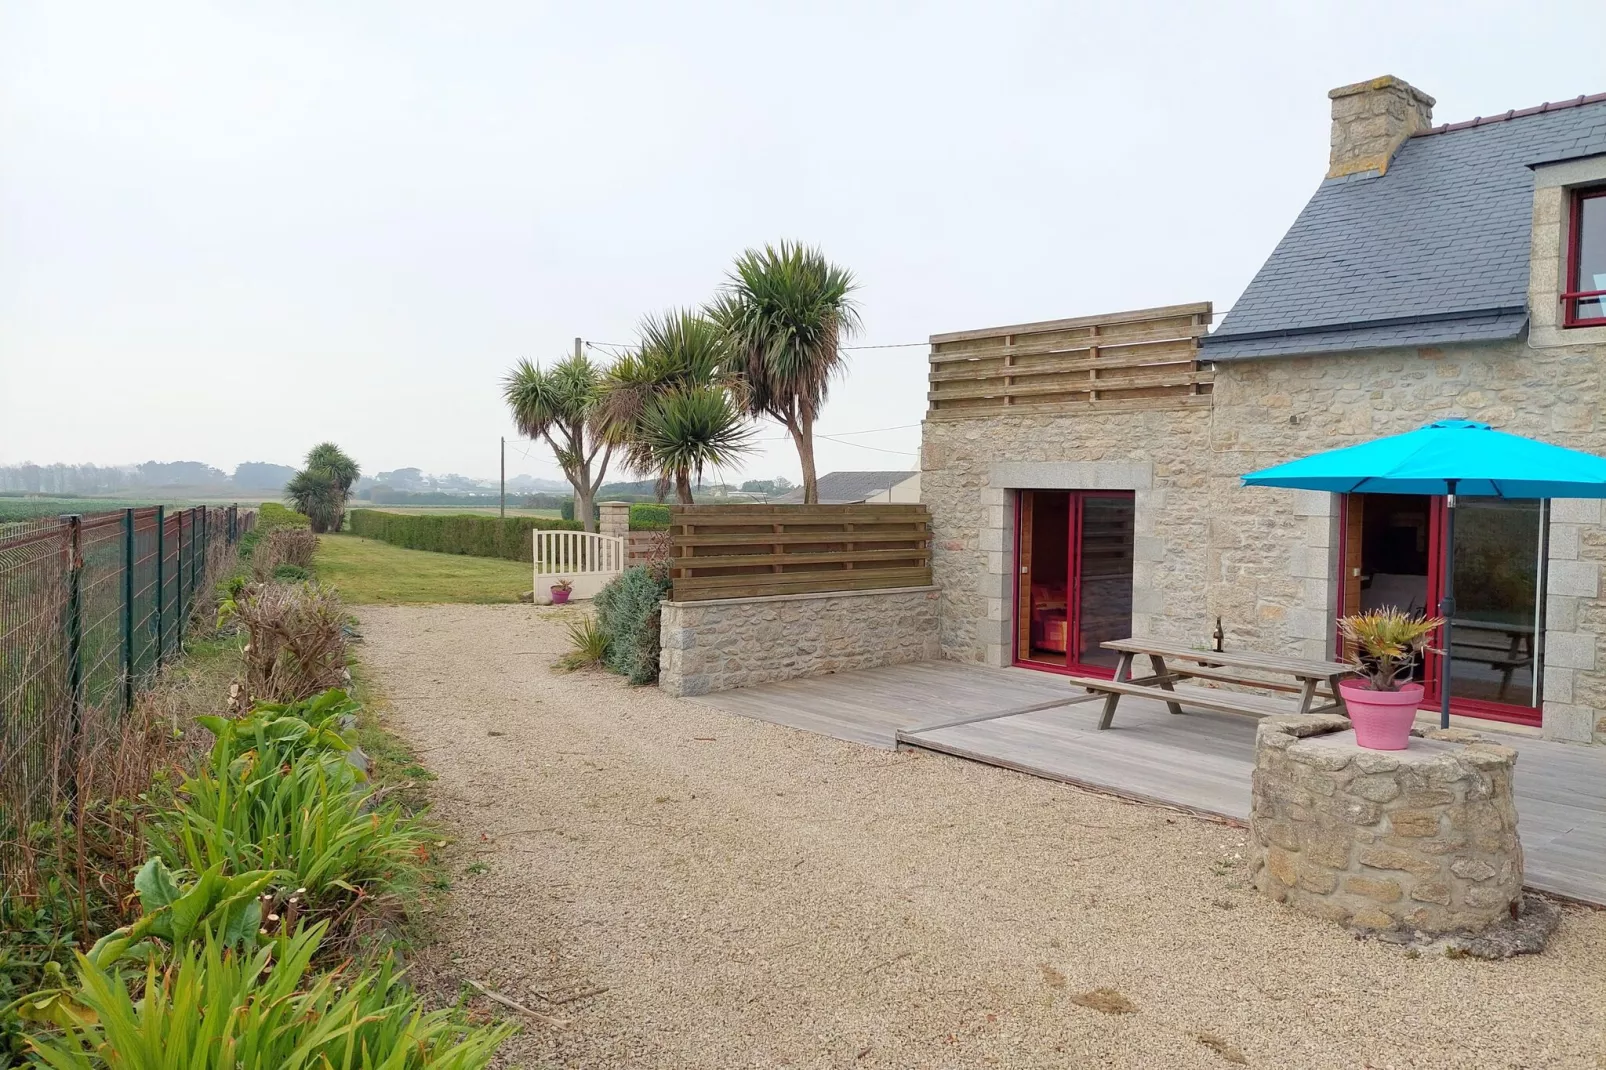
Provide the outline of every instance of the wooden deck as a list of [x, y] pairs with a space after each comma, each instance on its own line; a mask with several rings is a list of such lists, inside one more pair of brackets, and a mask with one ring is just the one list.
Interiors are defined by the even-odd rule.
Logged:
[[[1170, 805], [1241, 822], [1248, 820], [1256, 718], [1196, 710], [1174, 717], [1157, 701], [1135, 697], [1122, 699], [1121, 715], [1110, 730], [1097, 731], [1100, 703], [1081, 701], [1061, 677], [1015, 669], [1001, 670], [949, 662], [928, 662], [754, 686], [694, 700], [737, 714], [880, 747], [911, 746], [954, 755], [1143, 801]], [[1497, 736], [1520, 752], [1515, 785], [1528, 886], [1606, 907], [1606, 749], [1554, 743], [1516, 735]]]

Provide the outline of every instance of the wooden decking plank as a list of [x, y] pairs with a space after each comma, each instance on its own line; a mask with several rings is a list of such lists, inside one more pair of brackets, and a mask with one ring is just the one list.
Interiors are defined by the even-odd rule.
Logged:
[[[1192, 709], [1184, 716], [1170, 715], [1162, 702], [1145, 696], [1124, 698], [1112, 729], [1097, 731], [1097, 712], [1079, 708], [1067, 677], [946, 662], [924, 662], [762, 685], [707, 696], [694, 700], [734, 713], [880, 747], [915, 746], [1137, 800], [1242, 821], [1248, 817], [1256, 722], [1252, 717]], [[1493, 737], [1519, 751], [1514, 784], [1529, 887], [1606, 906], [1606, 751], [1491, 731]]]

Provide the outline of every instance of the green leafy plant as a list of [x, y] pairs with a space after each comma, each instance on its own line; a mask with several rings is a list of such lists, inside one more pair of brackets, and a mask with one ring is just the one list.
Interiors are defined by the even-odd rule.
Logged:
[[19, 1060], [26, 1046], [19, 999], [42, 988], [66, 984], [62, 967], [72, 962], [78, 946], [78, 926], [75, 901], [66, 884], [53, 876], [43, 880], [35, 893], [24, 896], [15, 888], [0, 889], [0, 1065], [10, 1065]]
[[605, 585], [593, 600], [597, 626], [607, 637], [607, 650], [604, 661], [608, 669], [628, 677], [633, 684], [654, 683], [658, 678], [660, 650], [659, 627], [662, 601], [669, 593], [671, 586], [665, 569], [633, 566]]
[[87, 1010], [83, 1020], [33, 1039], [36, 1063], [57, 1070], [156, 1070], [175, 1066], [195, 1070], [328, 1070], [334, 1066], [378, 1070], [474, 1070], [486, 1066], [512, 1027], [472, 1027], [442, 1011], [428, 1012], [403, 988], [388, 956], [375, 969], [357, 972], [348, 967], [319, 975], [310, 969], [326, 927], [317, 925], [280, 938], [250, 953], [237, 952], [215, 935], [183, 946], [165, 970], [152, 961], [137, 982], [118, 970], [79, 958], [74, 1000]]
[[577, 521], [536, 517], [497, 517], [473, 515], [442, 516], [392, 513], [378, 510], [356, 509], [350, 513], [350, 529], [353, 534], [410, 549], [530, 562], [533, 556], [532, 532], [536, 530], [582, 530], [582, 525]]
[[1357, 671], [1369, 681], [1372, 691], [1397, 692], [1402, 679], [1408, 680], [1412, 669], [1424, 651], [1429, 650], [1429, 637], [1445, 623], [1442, 617], [1423, 618], [1411, 615], [1397, 608], [1389, 607], [1362, 614], [1346, 616], [1338, 620], [1341, 636], [1356, 647], [1354, 664]]
[[274, 568], [271, 577], [274, 582], [283, 583], [292, 583], [305, 582], [311, 578], [307, 569], [301, 566], [290, 564], [280, 564]]
[[558, 660], [558, 667], [566, 671], [572, 671], [601, 664], [608, 652], [609, 636], [592, 616], [586, 616], [569, 622], [567, 628], [571, 649]]
[[208, 766], [183, 783], [176, 805], [158, 817], [150, 831], [151, 849], [170, 866], [202, 873], [219, 864], [229, 874], [270, 870], [284, 873], [282, 884], [304, 893], [310, 910], [335, 910], [352, 899], [374, 899], [416, 884], [427, 852], [428, 830], [381, 795], [363, 790], [365, 775], [350, 762], [325, 725], [302, 733], [294, 729], [295, 717], [258, 721], [246, 736], [223, 718], [205, 718], [202, 723], [218, 734]]

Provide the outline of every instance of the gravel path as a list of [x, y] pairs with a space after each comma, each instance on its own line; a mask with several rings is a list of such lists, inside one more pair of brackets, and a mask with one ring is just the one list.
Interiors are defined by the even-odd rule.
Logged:
[[[1273, 906], [1244, 885], [1242, 831], [947, 757], [879, 751], [724, 714], [598, 673], [556, 674], [548, 666], [564, 646], [563, 611], [520, 606], [363, 607], [364, 655], [392, 702], [391, 727], [414, 742], [434, 773], [438, 815], [461, 841], [452, 853], [453, 889], [441, 909], [440, 941], [421, 952], [418, 973], [450, 999], [466, 977], [573, 1022], [567, 1031], [528, 1028], [506, 1048], [509, 1067], [1137, 1067], [1192, 1068], [1606, 1067], [1606, 914], [1570, 908], [1545, 955], [1501, 963], [1414, 957]], [[555, 997], [595, 987], [607, 990], [551, 1008], [537, 992]]]

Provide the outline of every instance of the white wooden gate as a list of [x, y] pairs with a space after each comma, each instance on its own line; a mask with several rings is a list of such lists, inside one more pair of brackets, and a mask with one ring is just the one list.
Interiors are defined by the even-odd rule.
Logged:
[[591, 598], [607, 582], [622, 571], [626, 564], [627, 546], [625, 538], [588, 532], [564, 530], [535, 530], [533, 534], [534, 590], [537, 602], [550, 601], [550, 588], [563, 579], [572, 583], [571, 599]]

